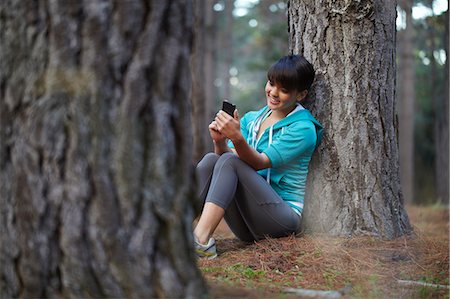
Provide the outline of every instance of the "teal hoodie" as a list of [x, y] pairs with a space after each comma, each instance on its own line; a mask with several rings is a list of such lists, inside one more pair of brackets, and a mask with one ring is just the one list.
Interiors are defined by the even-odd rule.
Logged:
[[[265, 153], [270, 160], [272, 165], [270, 169], [259, 170], [258, 173], [269, 181], [271, 186], [280, 196], [284, 200], [299, 214], [303, 212], [304, 196], [309, 162], [314, 151], [321, 139], [323, 134], [323, 126], [312, 116], [310, 112], [299, 105], [294, 111], [284, 118], [265, 130], [257, 141], [256, 137], [259, 125], [262, 119], [267, 116], [270, 111], [267, 106], [258, 111], [247, 112], [241, 119], [240, 124], [242, 133], [248, 144], [261, 153]], [[229, 147], [235, 148], [230, 140], [228, 143]]]

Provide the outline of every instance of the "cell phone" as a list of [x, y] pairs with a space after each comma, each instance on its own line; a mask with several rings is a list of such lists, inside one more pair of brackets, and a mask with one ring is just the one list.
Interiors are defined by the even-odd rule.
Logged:
[[223, 101], [222, 110], [231, 116], [234, 117], [234, 112], [237, 106], [231, 103], [226, 100]]

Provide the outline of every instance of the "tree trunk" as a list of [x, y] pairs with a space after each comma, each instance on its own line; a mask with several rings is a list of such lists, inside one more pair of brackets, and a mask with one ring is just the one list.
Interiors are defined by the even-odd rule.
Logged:
[[[445, 27], [444, 44], [446, 56], [445, 69], [445, 90], [443, 95], [439, 94], [435, 95], [435, 102], [434, 106], [435, 110], [435, 138], [436, 142], [435, 146], [436, 160], [436, 188], [438, 199], [438, 201], [445, 205], [449, 205], [449, 61], [448, 51], [449, 43], [449, 14], [448, 10], [445, 14]], [[432, 63], [435, 63], [433, 55], [431, 58]]]
[[192, 103], [193, 105], [192, 114], [194, 133], [194, 161], [199, 161], [206, 152], [213, 150], [211, 139], [209, 136], [208, 126], [214, 117], [215, 106], [214, 79], [214, 43], [215, 24], [213, 16], [213, 4], [212, 0], [194, 0], [195, 14], [194, 46], [191, 58], [192, 74]]
[[388, 238], [393, 238], [410, 232], [411, 228], [403, 203], [403, 198], [400, 186], [397, 129], [395, 110], [395, 22], [396, 14], [395, 1], [319, 1], [291, 0], [288, 9], [291, 52], [303, 54], [316, 67], [316, 82], [309, 97], [314, 100], [309, 107], [326, 128], [324, 138], [311, 163], [303, 223], [307, 231], [327, 232], [334, 235], [368, 234]]
[[233, 29], [232, 31], [233, 23], [233, 19], [234, 1], [226, 1], [225, 4], [225, 12], [224, 10], [225, 18], [224, 27], [222, 37], [222, 42], [221, 51], [223, 56], [223, 60], [222, 69], [220, 76], [222, 78], [223, 86], [223, 99], [230, 99], [231, 95], [231, 87], [230, 80], [231, 76], [230, 73], [230, 69], [232, 65], [232, 49]]
[[1, 140], [0, 152], [1, 266], [1, 297], [96, 298], [198, 297], [205, 293], [204, 283], [196, 266], [191, 229], [192, 214], [191, 164], [192, 150], [190, 108], [188, 98], [190, 85], [189, 60], [193, 17], [190, 0], [164, 1], [37, 1], [3, 0], [0, 7], [1, 46], [0, 50]]
[[414, 200], [414, 117], [415, 95], [415, 75], [413, 46], [414, 32], [412, 14], [413, 0], [404, 0], [399, 2], [400, 6], [406, 13], [406, 27], [403, 31], [401, 52], [399, 52], [399, 62], [402, 68], [401, 77], [397, 76], [397, 84], [399, 91], [399, 138], [401, 183], [405, 201], [412, 203]]

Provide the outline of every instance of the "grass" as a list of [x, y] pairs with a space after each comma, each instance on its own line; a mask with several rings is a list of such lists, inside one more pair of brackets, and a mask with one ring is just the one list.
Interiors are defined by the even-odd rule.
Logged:
[[354, 298], [449, 298], [449, 290], [424, 287], [404, 287], [397, 284], [397, 279], [419, 281], [445, 285], [449, 285], [449, 218], [448, 209], [435, 206], [428, 207], [408, 206], [407, 210], [415, 232], [414, 236], [408, 236], [389, 241], [381, 240], [368, 236], [359, 236], [351, 238], [310, 235], [277, 239], [267, 239], [251, 244], [241, 243], [223, 224], [216, 235], [219, 258], [212, 260], [199, 260], [199, 265], [209, 285], [212, 298], [236, 297], [245, 298], [297, 298], [282, 291], [287, 287], [323, 290], [337, 290], [348, 287], [350, 290], [347, 296]]

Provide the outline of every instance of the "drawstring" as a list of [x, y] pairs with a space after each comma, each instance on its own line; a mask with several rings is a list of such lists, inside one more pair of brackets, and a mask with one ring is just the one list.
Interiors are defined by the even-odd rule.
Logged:
[[[257, 138], [257, 135], [259, 131], [260, 127], [262, 123], [272, 112], [271, 110], [268, 110], [267, 113], [261, 115], [257, 120], [253, 122], [251, 129], [252, 133], [252, 146], [255, 150], [257, 145], [258, 144], [259, 138]], [[262, 134], [261, 133], [260, 138], [262, 137]]]
[[[251, 124], [252, 140], [252, 146], [255, 150], [259, 139], [257, 136], [258, 132], [260, 128], [262, 122], [270, 115], [272, 111], [270, 110], [265, 113], [265, 114], [261, 115], [258, 119]], [[272, 142], [273, 138], [273, 124], [270, 128], [269, 133], [269, 141], [268, 146], [270, 146]], [[271, 169], [272, 168], [269, 168], [267, 174], [267, 181], [270, 185]], [[260, 138], [262, 135], [261, 133]]]
[[250, 130], [251, 130], [252, 134], [252, 142], [251, 146], [256, 149], [255, 147], [256, 143], [255, 141], [256, 139], [257, 134], [255, 130], [255, 124], [256, 126], [255, 122], [252, 122]]
[[[268, 146], [270, 146], [272, 142], [273, 134], [273, 126], [270, 127], [269, 136], [269, 141]], [[271, 168], [269, 168], [267, 174], [267, 181], [270, 185]]]

